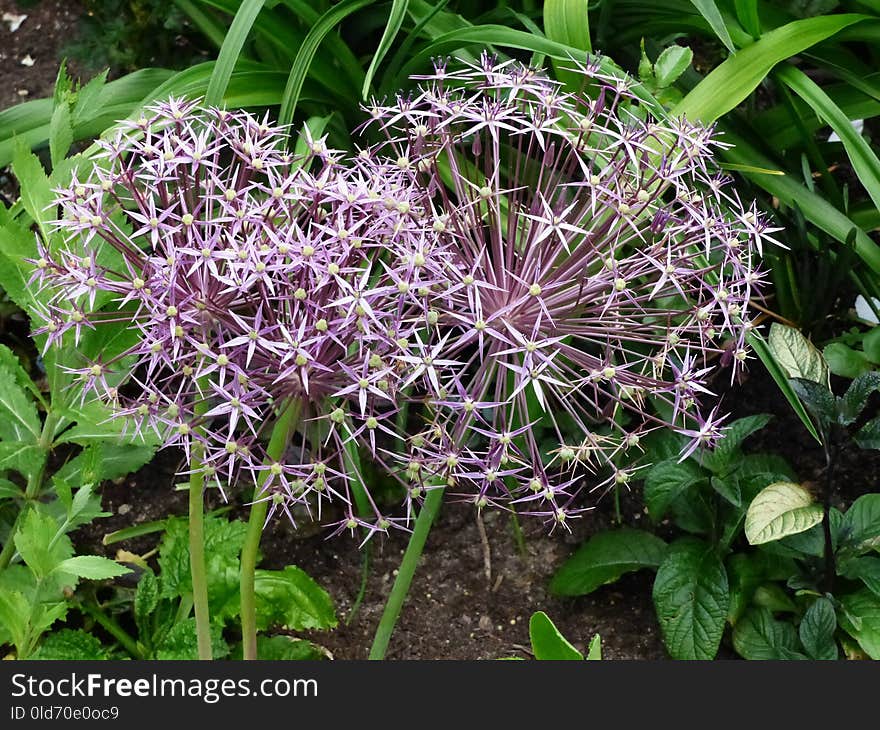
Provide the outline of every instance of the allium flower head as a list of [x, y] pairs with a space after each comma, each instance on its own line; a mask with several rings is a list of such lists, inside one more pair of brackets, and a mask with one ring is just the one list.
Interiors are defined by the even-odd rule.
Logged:
[[[399, 439], [395, 418], [408, 392], [438, 385], [436, 371], [423, 363], [409, 368], [421, 329], [430, 318], [428, 297], [447, 265], [442, 244], [426, 231], [405, 168], [364, 157], [346, 164], [321, 140], [312, 140], [307, 158], [295, 160], [281, 149], [282, 131], [247, 114], [200, 108], [195, 103], [172, 100], [149, 109], [149, 117], [124, 125], [116, 139], [103, 143], [100, 163], [58, 194], [64, 216], [56, 223], [68, 242], [57, 250], [42, 250], [35, 274], [53, 293], [44, 328], [49, 346], [63, 336], [78, 338], [82, 329], [127, 320], [137, 333], [136, 344], [108, 360], [82, 364], [83, 398], [97, 396], [140, 431], [155, 430], [166, 446], [179, 445], [189, 454], [197, 442], [207, 454], [201, 467], [216, 480], [232, 484], [241, 473], [268, 472], [264, 499], [293, 518], [296, 505], [320, 518], [323, 502], [336, 499], [347, 514], [341, 525], [384, 530], [394, 522], [375, 511], [374, 519], [353, 515], [349, 483], [358, 476], [346, 454], [350, 440], [363, 444], [376, 461], [386, 459], [381, 443]], [[283, 460], [270, 462], [264, 454], [265, 428], [282, 403], [295, 403], [302, 423]], [[108, 373], [132, 373], [125, 386], [110, 386]]]
[[681, 120], [664, 123], [651, 118], [622, 80], [602, 74], [595, 65], [578, 67], [589, 93], [571, 94], [536, 70], [484, 56], [478, 64], [459, 71], [439, 65], [413, 95], [371, 108], [371, 123], [388, 137], [379, 148], [391, 159], [405, 160], [423, 197], [422, 207], [432, 211], [431, 229], [452, 253], [444, 271], [447, 284], [431, 299], [436, 322], [423, 350], [446, 365], [431, 378], [432, 423], [415, 445], [421, 462], [479, 505], [509, 501], [561, 524], [584, 507], [576, 497], [586, 482], [577, 474], [585, 468], [610, 475], [602, 484], [625, 484], [632, 475], [616, 467], [647, 432], [666, 425], [693, 439], [693, 447], [717, 437], [719, 419], [714, 410], [704, 416], [700, 400], [712, 398], [707, 381], [726, 355], [734, 373], [746, 358], [750, 300], [760, 280], [755, 259], [772, 232], [754, 207], [745, 208], [712, 163], [713, 150], [721, 146], [712, 131]]

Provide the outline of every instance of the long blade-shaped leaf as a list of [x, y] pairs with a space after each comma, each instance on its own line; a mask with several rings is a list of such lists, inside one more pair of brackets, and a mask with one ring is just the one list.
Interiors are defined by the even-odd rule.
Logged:
[[709, 24], [713, 31], [731, 53], [735, 53], [736, 51], [726, 24], [714, 0], [691, 0], [692, 4]]
[[778, 69], [776, 76], [806, 102], [839, 136], [846, 150], [855, 173], [875, 204], [880, 208], [880, 160], [864, 138], [856, 131], [848, 118], [824, 91], [800, 70], [792, 66]]
[[550, 39], [588, 52], [592, 50], [588, 14], [588, 0], [545, 0], [543, 17], [546, 36]]
[[757, 41], [742, 49], [722, 63], [703, 79], [673, 110], [673, 114], [686, 116], [692, 121], [712, 122], [733, 109], [753, 92], [776, 64], [801, 52], [854, 24], [871, 19], [871, 16], [859, 14], [840, 14], [796, 20], [765, 34]]
[[[841, 243], [846, 243], [853, 230], [856, 231], [854, 240], [856, 252], [873, 271], [880, 273], [880, 247], [849, 218], [821, 196], [809, 190], [790, 175], [765, 175], [751, 173], [744, 169], [742, 174], [750, 179], [763, 189], [787, 205], [797, 205], [806, 219]], [[723, 126], [725, 141], [732, 143], [733, 147], [722, 152], [722, 156], [728, 161], [735, 164], [762, 167], [771, 169], [776, 165], [756, 148]]]
[[394, 0], [392, 6], [390, 14], [381, 39], [366, 74], [362, 89], [362, 99], [367, 98], [372, 80], [379, 65], [383, 60], [400, 29], [407, 12], [409, 0]]
[[285, 125], [292, 122], [303, 84], [314, 56], [323, 39], [343, 20], [356, 11], [373, 3], [375, 0], [345, 0], [324, 13], [310, 30], [298, 52], [290, 70], [287, 83], [282, 100], [279, 116], [279, 123]]
[[231, 76], [252, 26], [264, 4], [265, 0], [242, 0], [241, 6], [236, 14], [223, 42], [205, 94], [205, 102], [210, 105], [219, 105], [222, 100]]

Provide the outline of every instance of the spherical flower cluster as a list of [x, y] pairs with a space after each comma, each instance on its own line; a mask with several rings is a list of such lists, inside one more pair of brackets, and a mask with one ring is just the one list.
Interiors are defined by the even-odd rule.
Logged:
[[405, 161], [423, 195], [422, 207], [433, 212], [432, 229], [453, 253], [444, 270], [448, 284], [431, 299], [436, 318], [430, 341], [442, 343], [443, 357], [461, 363], [447, 368], [433, 384], [431, 425], [415, 448], [424, 471], [443, 474], [449, 484], [480, 506], [511, 501], [560, 525], [583, 509], [584, 468], [608, 475], [597, 487], [626, 484], [633, 474], [618, 464], [631, 463], [646, 432], [667, 426], [691, 438], [683, 457], [719, 436], [721, 417], [700, 407], [701, 396], [711, 396], [707, 381], [719, 364], [739, 368], [746, 357], [750, 298], [761, 278], [754, 261], [772, 231], [754, 207], [745, 208], [712, 164], [713, 148], [720, 146], [710, 130], [681, 121], [662, 123], [649, 117], [623, 80], [602, 74], [596, 66], [579, 67], [589, 93], [572, 94], [533, 69], [484, 56], [478, 65], [454, 71], [439, 65], [414, 94], [371, 109], [371, 123], [388, 137], [373, 153]]
[[[137, 344], [111, 359], [88, 362], [79, 370], [84, 398], [97, 395], [138, 430], [155, 430], [165, 446], [181, 446], [189, 456], [195, 442], [205, 451], [197, 466], [219, 482], [231, 483], [243, 472], [268, 471], [264, 499], [293, 518], [296, 504], [319, 516], [324, 500], [338, 500], [345, 510], [344, 526], [384, 530], [393, 523], [376, 508], [373, 518], [353, 514], [350, 481], [360, 478], [345, 448], [351, 439], [365, 446], [375, 459], [382, 460], [379, 444], [384, 437], [400, 438], [394, 427], [403, 392], [418, 387], [423, 373], [410, 373], [405, 364], [429, 316], [428, 296], [445, 253], [439, 243], [427, 239], [405, 172], [398, 166], [354, 162], [345, 166], [320, 140], [311, 140], [307, 159], [293, 159], [281, 149], [282, 131], [245, 113], [200, 109], [193, 103], [173, 100], [148, 109], [149, 116], [123, 126], [117, 138], [102, 145], [99, 162], [85, 179], [76, 179], [58, 197], [63, 213], [56, 226], [67, 235], [67, 245], [56, 251], [42, 250], [36, 268], [41, 285], [54, 292], [43, 328], [48, 344], [126, 318], [137, 331]], [[301, 426], [280, 462], [265, 459], [265, 428], [281, 404], [292, 402], [298, 410]], [[115, 387], [117, 370], [132, 373], [126, 385]]]
[[[713, 165], [714, 134], [683, 120], [664, 123], [652, 119], [622, 81], [581, 65], [587, 93], [572, 94], [533, 69], [484, 57], [478, 64], [453, 71], [440, 64], [413, 94], [373, 108], [368, 126], [385, 140], [349, 159], [308, 137], [308, 155], [297, 160], [283, 150], [283, 131], [251, 116], [174, 100], [155, 106], [105, 144], [94, 169], [59, 194], [66, 245], [40, 251], [35, 277], [53, 293], [42, 329], [49, 343], [124, 319], [137, 331], [137, 344], [116, 356], [78, 368], [85, 397], [98, 396], [137, 429], [156, 431], [165, 445], [200, 450], [196, 467], [223, 484], [262, 475], [272, 512], [320, 517], [326, 500], [342, 505], [338, 530], [366, 528], [368, 536], [403, 522], [428, 489], [445, 486], [482, 508], [491, 503], [544, 517], [557, 526], [588, 508], [583, 491], [628, 483], [644, 434], [667, 426], [691, 439], [683, 456], [720, 436], [722, 419], [703, 402], [711, 398], [709, 379], [721, 366], [735, 373], [747, 356], [749, 302], [761, 280], [754, 261], [772, 232], [754, 207], [745, 208]], [[386, 517], [368, 494], [372, 515], [356, 514], [351, 490], [359, 475], [352, 447], [358, 446], [407, 488], [405, 519]], [[299, 426], [281, 460], [266, 456], [266, 426], [287, 406], [299, 412]]]

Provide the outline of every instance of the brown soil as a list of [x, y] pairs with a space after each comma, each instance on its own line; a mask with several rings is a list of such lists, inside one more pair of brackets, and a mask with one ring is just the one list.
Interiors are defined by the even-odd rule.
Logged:
[[[15, 32], [11, 32], [9, 22], [0, 22], [0, 109], [25, 101], [52, 95], [63, 48], [72, 38], [82, 10], [77, 0], [42, 0], [37, 3], [20, 4], [11, 0], [0, 0], [0, 17], [5, 13], [27, 16]], [[27, 65], [31, 59], [33, 65]]]

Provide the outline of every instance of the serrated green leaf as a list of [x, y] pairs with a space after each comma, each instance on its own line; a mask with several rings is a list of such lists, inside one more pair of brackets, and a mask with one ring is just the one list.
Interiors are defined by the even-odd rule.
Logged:
[[880, 598], [866, 588], [860, 590], [855, 593], [843, 596], [839, 599], [844, 609], [839, 617], [840, 625], [859, 645], [872, 659], [880, 659]]
[[65, 157], [70, 149], [74, 136], [72, 124], [72, 117], [70, 107], [67, 102], [63, 101], [54, 107], [49, 128], [49, 137], [50, 157], [53, 167], [57, 166]]
[[49, 235], [48, 222], [52, 215], [48, 210], [54, 198], [48, 176], [39, 160], [30, 150], [27, 144], [23, 140], [19, 140], [16, 145], [12, 160], [13, 172], [20, 183], [21, 199], [24, 209], [37, 225], [44, 241], [49, 241]]
[[583, 655], [567, 641], [544, 611], [538, 611], [531, 616], [529, 626], [530, 639], [535, 659], [540, 660], [584, 660]]
[[686, 71], [692, 62], [693, 52], [689, 47], [674, 45], [665, 49], [659, 56], [654, 64], [654, 72], [658, 88], [664, 88], [670, 86]]
[[[239, 585], [239, 558], [247, 526], [240, 521], [208, 516], [205, 520], [205, 546], [209, 601], [214, 619], [220, 620], [233, 614], [238, 608], [233, 604], [237, 600]], [[188, 521], [181, 518], [170, 518], [166, 524], [166, 531], [161, 543], [159, 556], [160, 574], [160, 596], [168, 598], [175, 598], [192, 592], [192, 581], [190, 571]]]
[[678, 462], [675, 458], [656, 464], [649, 469], [645, 478], [643, 496], [650, 515], [654, 521], [659, 521], [663, 517], [672, 503], [682, 494], [692, 486], [707, 481], [707, 475], [696, 463], [690, 460]]
[[46, 451], [34, 444], [17, 442], [0, 442], [0, 471], [11, 470], [19, 472], [28, 478], [44, 465], [47, 457]]
[[327, 592], [303, 571], [295, 566], [289, 565], [280, 571], [256, 570], [255, 587], [257, 628], [263, 630], [275, 626], [291, 630], [322, 629], [333, 628], [338, 624], [332, 600]]
[[20, 652], [25, 645], [28, 637], [28, 617], [31, 612], [31, 604], [21, 592], [13, 590], [2, 590], [0, 594], [0, 644], [12, 643]]
[[817, 599], [805, 613], [799, 627], [799, 637], [808, 655], [814, 660], [836, 660], [838, 656], [838, 648], [834, 636], [837, 626], [837, 619], [833, 604], [826, 598], [822, 597]]
[[[189, 618], [182, 621], [177, 622], [166, 635], [156, 650], [156, 659], [168, 661], [195, 660], [199, 658], [195, 618]], [[222, 635], [222, 628], [216, 624], [211, 625], [211, 635], [212, 655], [214, 659], [222, 658], [229, 653], [229, 648]]]
[[645, 568], [656, 568], [662, 562], [667, 546], [661, 539], [650, 533], [632, 528], [622, 528], [617, 530], [598, 533], [581, 546], [562, 566], [550, 582], [550, 591], [556, 595], [572, 596], [589, 594], [601, 586], [618, 580], [623, 574]]
[[[39, 400], [41, 396], [39, 389], [22, 366], [19, 359], [11, 349], [4, 345], [0, 344], [0, 367], [7, 370], [12, 373], [19, 387], [29, 392], [34, 398]], [[2, 287], [2, 281], [0, 281], [0, 287]]]
[[734, 648], [741, 657], [751, 660], [778, 660], [787, 658], [786, 652], [795, 650], [797, 646], [797, 637], [793, 624], [775, 620], [771, 612], [765, 608], [751, 608], [735, 626], [732, 637]]
[[109, 653], [96, 636], [81, 629], [70, 629], [66, 628], [46, 635], [42, 640], [38, 649], [30, 658], [36, 660], [73, 661], [96, 660], [105, 660], [109, 659]]
[[90, 580], [104, 580], [131, 573], [131, 569], [127, 568], [112, 560], [105, 557], [92, 555], [82, 555], [69, 558], [58, 564], [56, 570], [82, 578]]
[[729, 591], [727, 574], [713, 547], [699, 540], [686, 537], [671, 545], [665, 559], [658, 570], [653, 589], [653, 598], [658, 620], [667, 650], [674, 659], [709, 660], [716, 655], [723, 632], [729, 604]]
[[0, 367], [0, 440], [29, 443], [35, 443], [39, 441], [41, 426], [36, 407], [25, 391], [18, 383], [14, 372], [4, 367]]
[[150, 632], [151, 616], [158, 604], [159, 598], [159, 583], [152, 570], [147, 569], [142, 574], [138, 582], [133, 604], [133, 612], [136, 625], [141, 636], [148, 637]]
[[811, 494], [797, 483], [779, 482], [770, 485], [760, 492], [750, 505], [745, 519], [745, 534], [750, 544], [758, 545], [773, 541], [808, 530], [823, 520], [823, 510], [821, 505], [814, 503]]
[[67, 535], [59, 534], [59, 526], [52, 518], [39, 512], [35, 509], [30, 509], [25, 516], [20, 528], [15, 536], [15, 546], [24, 561], [37, 577], [42, 578], [48, 576], [64, 561], [73, 555], [73, 547]]
[[771, 326], [767, 343], [775, 359], [784, 370], [789, 378], [801, 378], [828, 386], [828, 369], [821, 354], [797, 329], [774, 322]]

